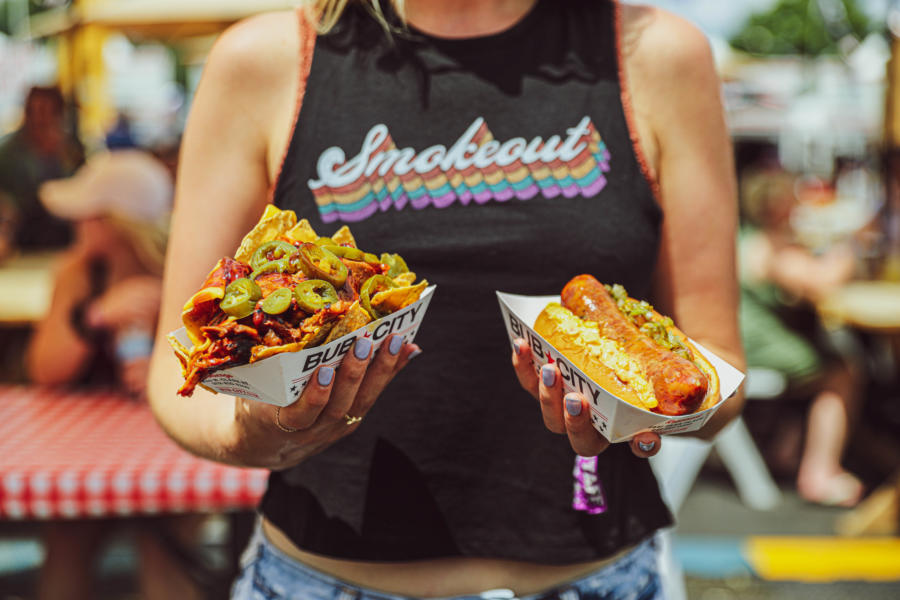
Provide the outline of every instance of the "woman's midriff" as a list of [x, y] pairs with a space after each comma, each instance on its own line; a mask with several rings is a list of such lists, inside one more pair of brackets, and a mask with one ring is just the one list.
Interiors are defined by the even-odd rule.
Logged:
[[263, 519], [263, 531], [269, 541], [284, 554], [314, 569], [341, 580], [367, 588], [393, 594], [426, 598], [445, 597], [501, 588], [513, 590], [518, 595], [536, 594], [592, 572], [615, 561], [631, 549], [627, 549], [613, 557], [599, 561], [567, 565], [549, 565], [483, 558], [456, 557], [409, 562], [397, 562], [385, 563], [341, 560], [305, 552], [292, 543], [284, 533], [267, 520]]

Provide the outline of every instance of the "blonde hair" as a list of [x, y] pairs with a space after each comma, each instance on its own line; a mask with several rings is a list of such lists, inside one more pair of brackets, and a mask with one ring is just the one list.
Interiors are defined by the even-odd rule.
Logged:
[[[331, 30], [340, 18], [349, 4], [353, 1], [364, 6], [384, 29], [389, 32], [394, 30], [395, 26], [389, 23], [382, 8], [382, 0], [305, 0], [304, 5], [312, 21], [316, 23], [316, 27], [319, 33], [326, 33]], [[405, 0], [387, 0], [401, 20], [405, 22]]]

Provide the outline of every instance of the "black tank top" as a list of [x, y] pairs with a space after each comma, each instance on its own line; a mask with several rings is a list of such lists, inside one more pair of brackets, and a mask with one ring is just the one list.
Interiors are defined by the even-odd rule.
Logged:
[[495, 290], [534, 295], [557, 294], [572, 276], [590, 272], [602, 281], [623, 283], [633, 295], [647, 297], [658, 249], [661, 213], [632, 143], [620, 88], [615, 4], [602, 0], [540, 0], [524, 18], [500, 34], [472, 39], [437, 39], [415, 31], [390, 37], [363, 9], [349, 8], [334, 31], [317, 39], [297, 122], [274, 193], [273, 203], [308, 219], [322, 236], [348, 223], [360, 247], [371, 252], [395, 252], [437, 288], [416, 341], [425, 350], [390, 385], [355, 432], [295, 468], [273, 473], [261, 510], [301, 548], [319, 554], [350, 559], [391, 561], [462, 555], [563, 564], [607, 557], [672, 522], [647, 461], [635, 458], [626, 444], [617, 444], [580, 467], [597, 485], [592, 503], [573, 501], [576, 458], [566, 438], [545, 429], [537, 401], [518, 386]]

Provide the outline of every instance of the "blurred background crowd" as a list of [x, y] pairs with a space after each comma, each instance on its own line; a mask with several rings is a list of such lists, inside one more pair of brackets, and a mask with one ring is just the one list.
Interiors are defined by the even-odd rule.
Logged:
[[[729, 434], [740, 454], [730, 457], [721, 445], [675, 448], [661, 461], [679, 462], [686, 472], [669, 493], [681, 521], [673, 536], [674, 570], [685, 575], [684, 593], [699, 598], [900, 597], [900, 377], [900, 0], [646, 0], [689, 18], [708, 34], [719, 70], [739, 181], [741, 225], [738, 241], [742, 297], [741, 322], [749, 365], [747, 410]], [[287, 0], [0, 0], [0, 405], [21, 386], [105, 386], [120, 391], [123, 401], [140, 403], [154, 326], [180, 133], [208, 51], [221, 29], [249, 14], [293, 5]], [[0, 453], [0, 599], [102, 597], [194, 597], [203, 580], [181, 581], [186, 551], [228, 552], [225, 530], [239, 525], [215, 512], [172, 510], [179, 517], [115, 519], [49, 518], [12, 502], [14, 465]], [[835, 540], [858, 545], [835, 547], [835, 556], [820, 553]], [[845, 568], [850, 555], [861, 557], [858, 570]]]

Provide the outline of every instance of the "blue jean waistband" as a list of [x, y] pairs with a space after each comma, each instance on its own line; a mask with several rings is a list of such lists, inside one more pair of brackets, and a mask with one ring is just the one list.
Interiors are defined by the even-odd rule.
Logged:
[[[270, 579], [281, 579], [328, 591], [326, 596], [335, 600], [412, 600], [408, 597], [369, 589], [354, 583], [344, 581], [300, 562], [279, 549], [267, 539], [258, 522], [242, 561], [243, 572], [235, 586], [236, 590], [241, 585], [240, 578], [252, 576], [257, 587], [279, 587], [279, 582], [267, 580], [259, 565], [272, 565], [267, 561], [276, 561], [278, 577], [271, 577], [272, 570], [267, 573]], [[633, 571], [652, 569], [655, 576], [656, 555], [656, 543], [652, 537], [643, 541], [613, 562], [589, 574], [540, 593], [517, 597], [512, 590], [504, 589], [487, 590], [483, 592], [430, 600], [578, 600], [584, 597], [584, 591], [625, 584], [631, 579]], [[273, 598], [288, 597], [273, 589], [269, 592]], [[319, 597], [326, 597], [323, 593]]]

